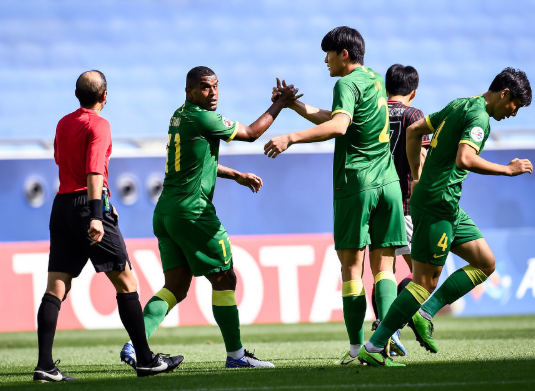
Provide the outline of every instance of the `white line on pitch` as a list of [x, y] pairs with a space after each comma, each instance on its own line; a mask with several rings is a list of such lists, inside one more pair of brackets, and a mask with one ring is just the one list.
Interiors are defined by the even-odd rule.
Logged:
[[[511, 381], [492, 381], [470, 382], [448, 382], [426, 383], [407, 383], [385, 384], [365, 384], [357, 383], [353, 384], [331, 385], [323, 385], [283, 386], [245, 387], [217, 388], [203, 388], [172, 390], [173, 391], [246, 391], [288, 389], [290, 390], [311, 389], [353, 388], [384, 388], [391, 387], [395, 388], [410, 387], [444, 387], [465, 386], [488, 385], [498, 386], [501, 385], [524, 384], [535, 383], [535, 380], [513, 380]], [[161, 390], [149, 390], [152, 391], [163, 391]]]

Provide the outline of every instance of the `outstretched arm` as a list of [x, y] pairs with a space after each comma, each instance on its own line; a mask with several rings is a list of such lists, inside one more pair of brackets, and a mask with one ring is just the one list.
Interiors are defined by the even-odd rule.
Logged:
[[252, 173], [242, 173], [236, 170], [218, 164], [217, 171], [217, 176], [222, 178], [235, 180], [239, 184], [249, 188], [253, 193], [257, 193], [263, 185], [262, 179], [256, 175]]
[[490, 162], [480, 157], [474, 148], [468, 144], [463, 143], [459, 145], [456, 161], [456, 164], [459, 169], [463, 169], [483, 175], [497, 175], [516, 176], [525, 173], [533, 173], [533, 164], [527, 159], [514, 159], [506, 166]]
[[332, 119], [312, 128], [282, 136], [276, 137], [269, 141], [264, 148], [266, 156], [274, 158], [287, 149], [293, 144], [298, 143], [308, 143], [325, 141], [345, 134], [350, 123], [350, 120], [348, 116], [340, 113], [341, 114], [335, 114]]
[[[330, 120], [331, 118], [331, 111], [317, 108], [310, 106], [296, 99], [291, 103], [288, 107], [304, 118], [317, 125], [321, 124]], [[272, 102], [274, 102], [278, 99], [281, 94], [278, 86], [273, 88]], [[297, 98], [302, 97], [302, 94], [296, 97]]]
[[261, 115], [258, 119], [249, 126], [247, 126], [240, 124], [237, 132], [233, 140], [252, 142], [258, 139], [272, 124], [283, 108], [288, 106], [293, 101], [296, 99], [296, 95], [298, 91], [293, 85], [286, 86], [285, 82], [283, 81], [284, 86], [280, 85], [279, 79], [277, 79], [278, 88], [279, 86], [281, 93], [279, 98], [275, 100], [265, 113]]
[[409, 164], [413, 178], [413, 188], [418, 182], [420, 177], [422, 164], [422, 136], [426, 134], [432, 133], [424, 117], [411, 125], [407, 128], [406, 139], [406, 151]]

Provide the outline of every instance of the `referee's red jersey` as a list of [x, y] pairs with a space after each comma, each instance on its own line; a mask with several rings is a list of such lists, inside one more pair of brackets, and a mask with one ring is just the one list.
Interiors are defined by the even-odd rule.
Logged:
[[102, 174], [104, 178], [104, 186], [108, 187], [108, 168], [109, 160], [112, 150], [111, 131], [109, 122], [100, 116], [93, 110], [81, 108], [67, 115], [60, 120], [57, 126], [54, 144], [54, 156], [56, 163], [59, 167], [59, 175], [60, 185], [58, 194], [69, 193], [87, 190], [87, 174], [92, 173]]

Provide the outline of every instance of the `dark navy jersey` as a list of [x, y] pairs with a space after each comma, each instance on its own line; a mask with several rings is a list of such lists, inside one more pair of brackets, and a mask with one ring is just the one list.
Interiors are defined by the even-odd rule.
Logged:
[[[406, 131], [409, 126], [415, 122], [424, 118], [423, 111], [412, 107], [406, 106], [400, 102], [392, 100], [388, 101], [390, 125], [390, 149], [394, 162], [395, 167], [400, 180], [400, 184], [403, 200], [404, 214], [409, 216], [409, 201], [411, 194], [412, 175], [409, 164], [406, 152]], [[430, 141], [428, 135], [424, 135], [422, 139], [422, 146], [428, 148]]]

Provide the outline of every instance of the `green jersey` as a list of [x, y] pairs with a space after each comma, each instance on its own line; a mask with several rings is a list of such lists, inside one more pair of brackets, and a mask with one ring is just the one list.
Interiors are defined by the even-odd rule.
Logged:
[[362, 191], [379, 187], [399, 180], [390, 151], [390, 136], [389, 117], [386, 93], [383, 77], [362, 65], [347, 75], [338, 80], [334, 87], [333, 98], [332, 115], [340, 113], [346, 114], [350, 118], [351, 122], [345, 134], [335, 139], [335, 147], [333, 169], [334, 198], [339, 199]]
[[212, 111], [205, 110], [187, 101], [182, 107], [175, 111], [171, 119], [168, 134], [166, 173], [162, 193], [156, 205], [155, 212], [161, 214], [191, 220], [197, 219], [210, 220], [216, 218], [215, 208], [212, 202], [217, 174], [219, 147], [220, 140], [231, 141], [237, 133], [239, 123], [227, 119]]
[[461, 195], [462, 183], [470, 171], [457, 168], [456, 160], [459, 144], [466, 143], [475, 149], [480, 154], [490, 133], [490, 125], [484, 97], [480, 96], [470, 98], [463, 98], [452, 101], [442, 110], [426, 117], [427, 125], [434, 133], [420, 179], [410, 200], [411, 208], [416, 207], [445, 220], [454, 221], [459, 213], [459, 202]]

